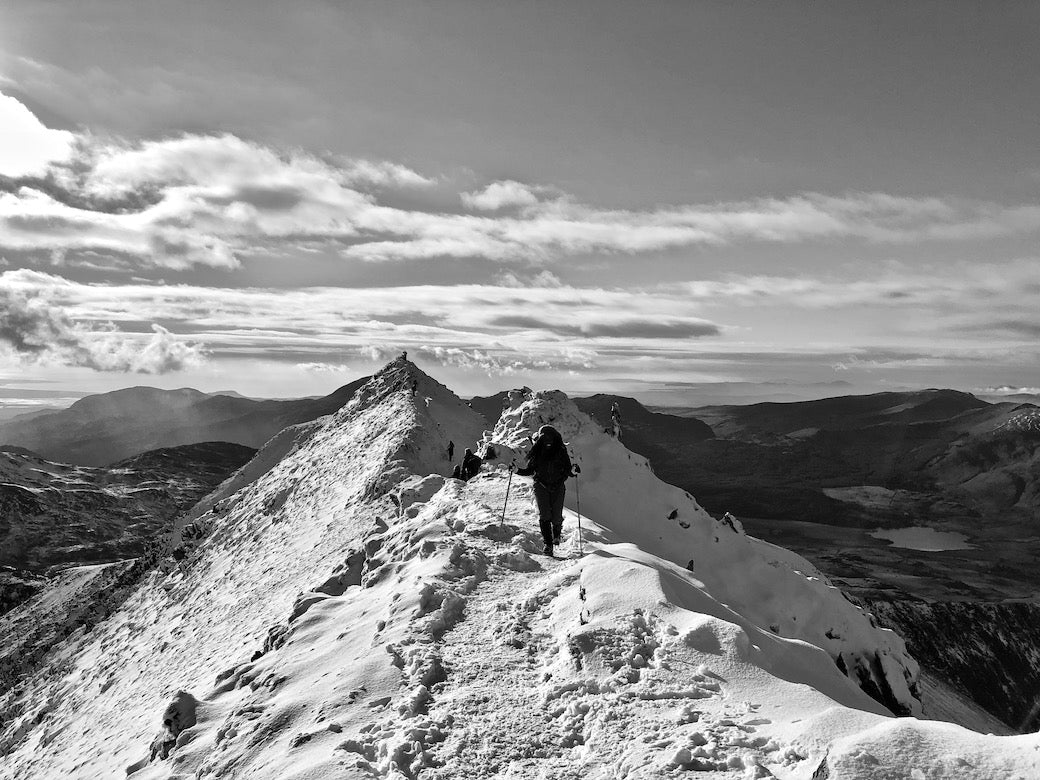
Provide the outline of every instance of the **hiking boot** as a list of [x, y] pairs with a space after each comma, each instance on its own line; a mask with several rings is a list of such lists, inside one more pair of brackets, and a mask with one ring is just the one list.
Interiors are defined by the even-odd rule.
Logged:
[[561, 542], [561, 537], [558, 533], [554, 538], [553, 544], [557, 546], [559, 546]]
[[553, 544], [546, 544], [543, 548], [543, 554], [553, 558]]

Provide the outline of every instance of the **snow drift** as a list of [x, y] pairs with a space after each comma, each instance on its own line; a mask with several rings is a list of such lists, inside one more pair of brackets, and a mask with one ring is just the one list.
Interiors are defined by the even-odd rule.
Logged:
[[[342, 410], [269, 446], [194, 519], [179, 560], [156, 572], [107, 621], [56, 646], [47, 669], [0, 700], [0, 777], [21, 778], [318, 778], [653, 777], [695, 769], [714, 776], [802, 778], [919, 777], [1036, 777], [1038, 739], [985, 737], [948, 724], [893, 717], [865, 691], [914, 712], [914, 667], [896, 636], [876, 628], [802, 560], [708, 517], [691, 497], [656, 480], [645, 462], [599, 431], [560, 394], [518, 395], [494, 431], [481, 435], [482, 420], [452, 393], [401, 359], [381, 370]], [[529, 480], [509, 477], [500, 463], [526, 447], [525, 436], [550, 421], [567, 436], [584, 471], [567, 504], [576, 510], [580, 491], [586, 554], [578, 555], [574, 512], [569, 509], [560, 559], [531, 555], [540, 548]], [[446, 441], [494, 443], [498, 458], [468, 484], [449, 478]]]

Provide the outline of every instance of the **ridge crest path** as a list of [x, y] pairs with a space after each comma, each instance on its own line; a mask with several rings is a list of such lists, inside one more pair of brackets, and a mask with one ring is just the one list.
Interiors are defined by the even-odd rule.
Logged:
[[[697, 770], [700, 777], [770, 777], [762, 761], [797, 763], [807, 758], [796, 751], [784, 752], [777, 740], [755, 733], [771, 721], [761, 716], [755, 703], [727, 701], [720, 677], [676, 647], [665, 650], [667, 626], [653, 613], [632, 614], [615, 626], [596, 629], [596, 642], [584, 643], [573, 635], [591, 620], [581, 579], [581, 569], [595, 550], [587, 546], [587, 556], [576, 554], [576, 516], [567, 509], [563, 545], [567, 557], [527, 556], [541, 547], [530, 484], [514, 481], [504, 524], [498, 520], [506, 486], [499, 473], [486, 473], [466, 484], [466, 500], [486, 509], [486, 525], [474, 516], [463, 531], [468, 554], [478, 551], [491, 561], [486, 578], [467, 596], [462, 618], [442, 636], [439, 649], [447, 679], [434, 689], [430, 713], [436, 720], [439, 709], [451, 714], [453, 721], [444, 741], [433, 747], [422, 777], [443, 780], [451, 778], [532, 777], [559, 779], [659, 777], [666, 773]], [[632, 732], [644, 737], [634, 745], [628, 743]]]

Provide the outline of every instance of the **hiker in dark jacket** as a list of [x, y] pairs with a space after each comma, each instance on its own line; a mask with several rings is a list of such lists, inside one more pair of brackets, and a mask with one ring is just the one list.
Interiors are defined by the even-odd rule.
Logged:
[[559, 544], [562, 531], [564, 500], [566, 491], [565, 480], [573, 474], [573, 468], [561, 435], [555, 428], [549, 425], [543, 425], [534, 438], [534, 444], [527, 456], [527, 466], [516, 471], [519, 476], [532, 476], [534, 480], [534, 493], [539, 513], [539, 524], [544, 543], [544, 553], [551, 556], [555, 545]]
[[483, 462], [481, 458], [473, 453], [471, 449], [466, 448], [462, 462], [462, 479], [467, 481], [478, 473]]

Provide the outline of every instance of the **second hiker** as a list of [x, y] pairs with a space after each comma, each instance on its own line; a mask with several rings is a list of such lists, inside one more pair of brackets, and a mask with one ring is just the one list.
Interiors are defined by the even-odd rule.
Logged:
[[481, 458], [473, 453], [471, 449], [467, 448], [464, 453], [461, 470], [462, 479], [467, 481], [479, 472], [483, 462]]
[[551, 556], [555, 545], [559, 544], [562, 531], [564, 500], [566, 491], [565, 482], [568, 477], [573, 476], [573, 468], [561, 434], [551, 425], [543, 425], [534, 438], [534, 443], [527, 457], [527, 465], [516, 472], [519, 476], [534, 476], [534, 493], [539, 513], [539, 524], [544, 543], [544, 553]]

